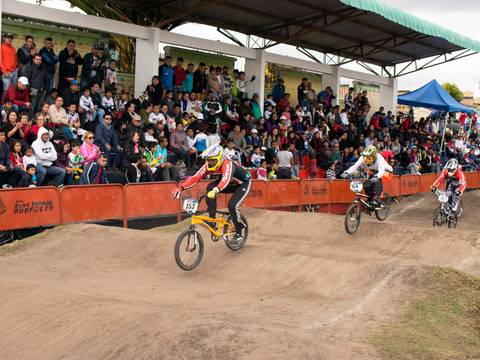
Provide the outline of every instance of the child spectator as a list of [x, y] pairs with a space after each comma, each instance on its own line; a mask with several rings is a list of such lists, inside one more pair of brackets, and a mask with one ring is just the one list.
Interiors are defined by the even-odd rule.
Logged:
[[160, 112], [160, 105], [158, 104], [154, 104], [152, 108], [152, 112], [149, 114], [148, 121], [149, 123], [156, 124], [160, 122], [161, 122], [165, 125], [166, 124], [166, 120], [164, 114]]
[[33, 164], [31, 163], [26, 166], [26, 171], [27, 175], [26, 180], [27, 184], [25, 185], [29, 187], [34, 187], [38, 185], [36, 174], [36, 166]]
[[115, 94], [116, 90], [117, 80], [117, 72], [116, 67], [117, 63], [115, 59], [111, 59], [109, 63], [109, 65], [106, 71], [105, 91], [108, 92], [110, 90], [111, 94]]
[[91, 132], [87, 132], [85, 136], [85, 140], [80, 149], [81, 154], [85, 158], [85, 162], [92, 162], [96, 160], [99, 156], [101, 152], [98, 146], [94, 144], [94, 134]]
[[261, 147], [259, 146], [255, 146], [252, 153], [251, 160], [252, 166], [258, 168], [263, 160], [265, 160], [265, 158], [261, 153]]
[[79, 108], [79, 112], [82, 114], [84, 123], [85, 122], [93, 122], [95, 118], [95, 108], [92, 99], [90, 95], [90, 88], [86, 87], [84, 87], [82, 91], [82, 96], [80, 97]]
[[34, 155], [33, 149], [31, 147], [27, 147], [25, 150], [25, 153], [23, 157], [22, 156], [22, 161], [25, 168], [30, 164], [37, 166], [37, 161]]
[[116, 116], [119, 120], [122, 116], [122, 114], [126, 109], [127, 105], [129, 101], [129, 97], [127, 92], [123, 90], [120, 95], [120, 97], [116, 100], [115, 105], [115, 107], [117, 111], [117, 116]]
[[68, 142], [61, 140], [58, 145], [57, 155], [57, 159], [54, 164], [59, 167], [64, 169], [66, 173], [65, 180], [66, 185], [73, 185], [73, 169], [69, 165], [69, 159], [70, 145]]
[[105, 96], [102, 97], [102, 106], [105, 112], [105, 114], [109, 114], [113, 115], [115, 112], [115, 102], [113, 97], [113, 93], [111, 89], [107, 89], [105, 93]]
[[145, 131], [143, 135], [146, 144], [151, 143], [158, 143], [158, 141], [155, 137], [154, 135], [155, 133], [155, 129], [154, 124], [150, 123], [144, 128]]
[[9, 99], [5, 99], [2, 106], [0, 108], [1, 119], [0, 120], [4, 123], [6, 123], [8, 121], [8, 117], [9, 113], [13, 111], [13, 104], [11, 100]]
[[194, 140], [194, 145], [196, 149], [198, 154], [200, 154], [210, 146], [209, 142], [209, 138], [201, 128], [200, 128], [197, 134], [195, 135]]
[[226, 146], [224, 149], [224, 154], [227, 159], [231, 159], [232, 160], [236, 158], [236, 152], [234, 149], [234, 140], [232, 139], [228, 139], [230, 140], [227, 140]]
[[80, 143], [77, 141], [73, 141], [71, 145], [71, 150], [68, 156], [69, 160], [69, 167], [72, 169], [73, 181], [74, 184], [78, 183], [81, 175], [83, 171], [83, 167], [85, 162], [85, 159], [81, 153], [80, 148]]
[[270, 165], [270, 168], [268, 172], [268, 180], [273, 180], [277, 179], [278, 164], [274, 163]]
[[72, 139], [78, 139], [76, 140], [83, 138], [87, 132], [87, 131], [81, 128], [81, 123], [79, 115], [76, 111], [76, 104], [70, 104], [68, 107], [67, 118], [69, 126], [69, 128], [72, 134]]
[[268, 177], [267, 164], [266, 160], [262, 159], [260, 165], [257, 170], [257, 179], [259, 180], [268, 181]]
[[14, 140], [13, 142], [12, 140], [10, 147], [11, 147], [10, 160], [13, 165], [14, 166], [19, 169], [23, 171], [25, 168], [24, 169], [23, 159], [21, 151], [22, 146], [20, 141], [16, 140]]

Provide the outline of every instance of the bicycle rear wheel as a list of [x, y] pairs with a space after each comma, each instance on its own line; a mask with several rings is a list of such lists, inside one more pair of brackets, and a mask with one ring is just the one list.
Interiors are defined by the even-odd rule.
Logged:
[[[231, 236], [224, 236], [226, 246], [230, 249], [234, 251], [236, 251], [242, 248], [243, 248], [248, 237], [248, 224], [246, 218], [242, 215], [241, 214], [241, 218], [245, 226], [242, 230], [241, 235], [243, 240], [239, 242], [237, 243], [239, 244], [234, 244], [230, 242]], [[224, 228], [224, 233], [229, 233], [229, 225], [225, 225]], [[228, 216], [227, 221], [231, 222], [233, 227], [233, 223], [231, 217], [231, 216]]]
[[177, 264], [181, 269], [185, 271], [189, 271], [195, 269], [200, 263], [202, 259], [204, 251], [204, 244], [203, 239], [199, 232], [194, 229], [188, 229], [180, 234], [176, 242], [174, 251], [175, 259]]
[[388, 197], [385, 200], [383, 199], [380, 200], [382, 206], [383, 204], [384, 208], [380, 210], [375, 210], [375, 215], [377, 219], [377, 220], [382, 221], [386, 220], [388, 216], [390, 209], [390, 205]]
[[348, 234], [354, 234], [358, 229], [360, 225], [361, 213], [360, 207], [358, 203], [354, 203], [349, 206], [345, 215], [345, 229]]

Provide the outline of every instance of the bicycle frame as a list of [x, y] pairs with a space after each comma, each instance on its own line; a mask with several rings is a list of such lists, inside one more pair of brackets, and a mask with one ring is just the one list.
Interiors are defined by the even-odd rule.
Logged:
[[217, 229], [223, 229], [225, 225], [232, 226], [234, 225], [229, 221], [224, 218], [212, 218], [208, 216], [200, 215], [193, 215], [191, 218], [191, 225], [199, 225], [207, 230], [215, 236], [219, 238], [226, 235], [230, 235], [234, 234], [219, 232], [210, 226], [207, 222], [213, 223], [217, 223]]

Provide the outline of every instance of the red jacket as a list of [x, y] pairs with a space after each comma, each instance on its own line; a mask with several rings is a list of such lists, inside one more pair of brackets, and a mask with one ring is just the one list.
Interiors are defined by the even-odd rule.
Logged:
[[1, 44], [0, 50], [1, 54], [0, 59], [0, 71], [4, 74], [15, 71], [17, 68], [17, 52], [15, 48], [11, 45], [5, 42]]
[[186, 78], [186, 71], [183, 67], [179, 66], [176, 66], [173, 68], [174, 72], [174, 86], [182, 86], [183, 84], [183, 82]]
[[4, 96], [4, 100], [6, 99], [10, 99], [14, 105], [21, 106], [25, 106], [25, 104], [30, 102], [29, 93], [28, 87], [27, 89], [26, 87], [23, 91], [19, 91], [17, 87], [14, 85], [10, 85], [7, 90]]
[[[458, 179], [459, 181], [459, 186], [458, 190], [463, 193], [466, 187], [466, 181], [465, 176], [463, 172], [459, 167], [455, 173], [454, 173], [453, 177]], [[434, 182], [433, 186], [438, 188], [441, 183], [444, 179], [448, 177], [448, 172], [445, 168], [440, 174], [440, 175], [436, 181]]]

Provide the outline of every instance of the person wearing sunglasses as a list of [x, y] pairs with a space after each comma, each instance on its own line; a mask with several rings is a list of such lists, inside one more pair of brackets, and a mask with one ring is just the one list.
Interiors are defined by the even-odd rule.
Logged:
[[91, 132], [87, 132], [85, 135], [84, 142], [81, 147], [80, 150], [82, 155], [85, 159], [85, 163], [92, 162], [96, 161], [98, 157], [101, 152], [99, 147], [98, 146], [94, 144], [94, 134]]
[[379, 198], [383, 191], [383, 183], [391, 180], [393, 176], [393, 169], [378, 151], [375, 145], [368, 145], [365, 149], [359, 159], [347, 170], [340, 176], [343, 178], [347, 178], [362, 170], [367, 174], [368, 180], [363, 183], [365, 192], [372, 200], [372, 206], [380, 205]]

